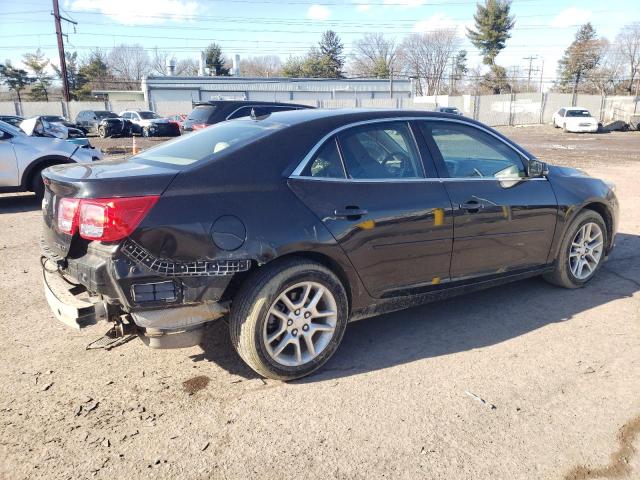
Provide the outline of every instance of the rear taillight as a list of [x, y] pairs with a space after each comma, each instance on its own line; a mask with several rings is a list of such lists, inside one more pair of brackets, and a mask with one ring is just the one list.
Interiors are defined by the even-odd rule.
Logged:
[[62, 198], [59, 203], [57, 219], [57, 223], [59, 231], [69, 234], [75, 233], [77, 226], [77, 215], [79, 203], [79, 199], [73, 198]]
[[[58, 228], [65, 233], [72, 234], [78, 229], [81, 237], [89, 240], [116, 241], [129, 236], [148, 212], [158, 200], [160, 196], [147, 196], [143, 197], [86, 199], [61, 199], [58, 216]], [[74, 215], [69, 226], [67, 218], [71, 212], [71, 202], [75, 202]], [[69, 213], [65, 213], [61, 224], [61, 214], [63, 203]]]

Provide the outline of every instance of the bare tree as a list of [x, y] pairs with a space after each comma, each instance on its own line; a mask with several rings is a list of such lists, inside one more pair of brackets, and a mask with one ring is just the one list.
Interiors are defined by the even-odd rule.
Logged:
[[191, 58], [181, 59], [176, 62], [175, 73], [176, 76], [194, 76], [198, 75], [199, 65], [197, 61]]
[[426, 89], [426, 95], [440, 94], [446, 87], [446, 82], [442, 81], [448, 64], [456, 52], [460, 40], [456, 33], [455, 29], [441, 29], [421, 34], [412, 34], [405, 38], [400, 48], [403, 68], [406, 74], [417, 78], [416, 87], [416, 94], [421, 96], [423, 84]]
[[167, 75], [166, 68], [166, 64], [170, 57], [169, 53], [165, 51], [161, 51], [156, 47], [155, 47], [151, 56], [150, 63], [150, 73], [163, 76]]
[[350, 67], [353, 74], [360, 76], [367, 76], [379, 78], [389, 78], [397, 70], [398, 50], [394, 39], [386, 39], [382, 33], [370, 33], [355, 42], [354, 47], [354, 58]]
[[[616, 38], [616, 42], [618, 46], [619, 51], [627, 65], [629, 73], [629, 81], [627, 91], [631, 94], [636, 75], [640, 76], [640, 22], [633, 22], [623, 28]], [[636, 84], [636, 96], [638, 93], [638, 84]]]
[[119, 82], [123, 82], [124, 89], [132, 89], [139, 88], [139, 83], [143, 76], [147, 75], [151, 69], [151, 64], [149, 56], [144, 48], [140, 44], [130, 45], [122, 44], [113, 48], [108, 54], [107, 61], [110, 70]]
[[584, 90], [589, 93], [597, 93], [603, 95], [618, 92], [626, 88], [626, 84], [622, 80], [625, 60], [620, 49], [616, 46], [610, 44], [604, 37], [601, 41], [602, 55], [598, 66], [591, 71], [585, 80]]
[[275, 55], [267, 55], [265, 56], [258, 56], [243, 58], [240, 62], [240, 71], [243, 76], [266, 77], [272, 77], [282, 75], [282, 63], [279, 57]]

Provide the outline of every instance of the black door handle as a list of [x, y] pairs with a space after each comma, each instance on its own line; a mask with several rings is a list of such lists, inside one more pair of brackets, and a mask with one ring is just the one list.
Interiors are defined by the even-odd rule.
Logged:
[[337, 209], [333, 212], [336, 218], [345, 218], [348, 220], [357, 220], [368, 213], [368, 211], [364, 209], [360, 209], [359, 207], [355, 206], [348, 206], [343, 209]]
[[481, 209], [483, 208], [483, 205], [477, 201], [473, 200], [472, 200], [465, 203], [459, 205], [460, 209], [463, 209], [468, 211], [471, 213], [476, 213]]

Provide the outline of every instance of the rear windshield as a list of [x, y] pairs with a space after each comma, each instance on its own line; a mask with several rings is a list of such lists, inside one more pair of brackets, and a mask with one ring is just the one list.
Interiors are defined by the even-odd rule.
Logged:
[[131, 159], [135, 161], [139, 160], [143, 163], [147, 161], [164, 163], [179, 166], [187, 166], [203, 160], [214, 159], [223, 152], [239, 148], [259, 138], [264, 137], [275, 131], [282, 129], [286, 125], [272, 122], [268, 123], [246, 119], [237, 120], [220, 123], [162, 144], [154, 148], [147, 150]]
[[98, 119], [109, 118], [116, 118], [119, 116], [118, 115], [112, 112], [108, 111], [95, 111], [94, 113]]
[[207, 123], [209, 118], [213, 114], [217, 107], [213, 105], [202, 105], [200, 106], [196, 106], [192, 112], [188, 115], [188, 120], [195, 122]]
[[591, 115], [589, 111], [587, 110], [567, 110], [566, 116], [569, 117], [590, 117]]

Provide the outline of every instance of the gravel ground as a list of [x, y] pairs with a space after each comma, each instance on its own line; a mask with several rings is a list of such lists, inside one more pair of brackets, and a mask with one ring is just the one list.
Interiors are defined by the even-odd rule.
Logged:
[[0, 196], [0, 393], [0, 479], [145, 478], [246, 478], [541, 479], [640, 478], [640, 315], [640, 157], [640, 132], [593, 135], [563, 134], [548, 127], [507, 128], [502, 131], [548, 162], [575, 166], [617, 183], [622, 209], [617, 247], [598, 277], [584, 289], [572, 291], [555, 288], [537, 278], [352, 324], [338, 353], [321, 372], [298, 382], [262, 381], [243, 365], [231, 347], [223, 321], [211, 324], [205, 345], [184, 350], [156, 351], [145, 348], [137, 339], [110, 351], [86, 351], [85, 346], [105, 332], [104, 324], [81, 331], [69, 330], [52, 318], [42, 294], [37, 242], [40, 229], [40, 208], [30, 195]]

